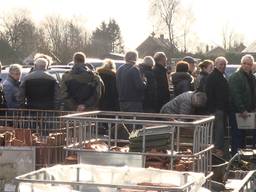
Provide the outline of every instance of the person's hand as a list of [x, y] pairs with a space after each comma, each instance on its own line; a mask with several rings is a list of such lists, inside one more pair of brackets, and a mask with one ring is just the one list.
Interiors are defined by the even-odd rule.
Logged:
[[238, 115], [244, 119], [246, 119], [249, 115], [247, 111], [245, 111], [241, 113]]
[[85, 106], [82, 104], [81, 104], [77, 106], [77, 111], [81, 112], [84, 111], [85, 111]]

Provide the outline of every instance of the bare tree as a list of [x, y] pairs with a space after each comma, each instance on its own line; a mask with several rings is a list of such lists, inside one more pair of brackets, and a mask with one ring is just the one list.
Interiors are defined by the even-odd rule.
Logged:
[[163, 23], [165, 27], [166, 29], [167, 27], [168, 39], [169, 37], [171, 51], [173, 51], [172, 48], [174, 44], [175, 46], [175, 17], [176, 17], [179, 4], [179, 1], [177, 0], [149, 0], [150, 5], [151, 15], [160, 19], [160, 24]]
[[222, 34], [223, 44], [223, 48], [227, 50], [231, 50], [235, 48], [236, 47], [238, 47], [242, 42], [243, 44], [244, 39], [243, 35], [239, 33], [234, 31], [234, 29], [229, 26], [231, 25], [225, 24], [223, 27]]
[[48, 17], [43, 25], [48, 43], [50, 46], [50, 51], [60, 59], [62, 63], [67, 63], [70, 59], [74, 52], [79, 51], [83, 51], [85, 50], [88, 43], [87, 40], [88, 42], [87, 32], [82, 29], [75, 21], [71, 19], [69, 20], [65, 20], [57, 16], [55, 17]]
[[35, 25], [31, 19], [28, 11], [26, 10], [19, 10], [14, 13], [15, 14], [7, 15], [2, 18], [2, 23], [0, 34], [1, 32], [1, 39], [7, 42], [14, 51], [16, 56], [17, 61], [22, 62], [22, 60], [30, 54], [35, 50], [37, 49], [37, 39], [39, 35], [37, 29]]
[[191, 45], [195, 46], [194, 45], [197, 40], [196, 39], [196, 34], [191, 32], [191, 28], [195, 20], [195, 18], [192, 12], [192, 7], [188, 7], [188, 8], [183, 6], [179, 6], [179, 9], [177, 13], [177, 16], [179, 19], [177, 23], [177, 31], [176, 40], [182, 49], [184, 53], [187, 53], [188, 49], [188, 45], [190, 46], [190, 50], [188, 51], [191, 51]]
[[231, 48], [234, 34], [234, 30], [227, 24], [226, 23], [223, 27], [222, 32], [223, 47], [226, 51], [227, 50]]

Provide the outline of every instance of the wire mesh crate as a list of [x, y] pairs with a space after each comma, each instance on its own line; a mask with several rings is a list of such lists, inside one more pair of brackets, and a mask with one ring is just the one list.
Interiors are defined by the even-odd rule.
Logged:
[[60, 116], [70, 113], [70, 112], [42, 110], [18, 109], [0, 109], [0, 146], [13, 146], [17, 147], [26, 146], [34, 146], [36, 155], [36, 169], [53, 165], [63, 162], [65, 155], [63, 149], [64, 144], [65, 146], [65, 136], [66, 132], [65, 127], [61, 121]]
[[[68, 115], [62, 117], [66, 125], [67, 143], [66, 151], [78, 153], [78, 160], [80, 163], [84, 163], [104, 165], [125, 165], [141, 167], [146, 167], [146, 158], [152, 156], [166, 157], [170, 159], [170, 161], [168, 169], [173, 169], [174, 165], [173, 162], [178, 159], [185, 159], [190, 160], [190, 170], [193, 171], [204, 172], [207, 176], [211, 171], [211, 149], [213, 148], [212, 143], [212, 128], [214, 117], [210, 116], [173, 115], [140, 113], [117, 112], [96, 111], [92, 112], [88, 112]], [[154, 135], [160, 134], [169, 136], [170, 142], [168, 146], [169, 151], [167, 154], [157, 153], [153, 153], [146, 150], [147, 142], [146, 138], [149, 134]], [[131, 131], [136, 129], [141, 131], [141, 136], [143, 137], [141, 151], [134, 152], [130, 152], [111, 151], [113, 146], [123, 146], [129, 143], [128, 137]], [[86, 145], [99, 140], [105, 141], [107, 145], [104, 150], [97, 151], [85, 148]], [[185, 147], [191, 148], [191, 154], [187, 155], [178, 153]]]
[[49, 168], [45, 168], [16, 177], [18, 184], [17, 191], [21, 192], [44, 191], [55, 191], [59, 190], [66, 191], [100, 192], [117, 192], [132, 191], [134, 190], [144, 192], [149, 190], [154, 192], [171, 191], [175, 191], [177, 192], [182, 191], [186, 192], [193, 191], [198, 191], [206, 180], [204, 175], [201, 173], [185, 172], [181, 172], [147, 168], [116, 167], [80, 164], [78, 165], [58, 165]]

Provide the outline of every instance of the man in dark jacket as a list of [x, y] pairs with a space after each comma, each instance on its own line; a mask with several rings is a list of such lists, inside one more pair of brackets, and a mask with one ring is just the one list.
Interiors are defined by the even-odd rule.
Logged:
[[[253, 55], [246, 55], [241, 58], [241, 65], [240, 69], [230, 76], [229, 81], [230, 90], [231, 94], [231, 105], [232, 103], [231, 109], [230, 116], [229, 116], [232, 134], [232, 153], [235, 154], [239, 148], [245, 148], [245, 130], [241, 130], [237, 125], [236, 114], [245, 119], [248, 117], [248, 113], [255, 111], [256, 95], [255, 94], [255, 78], [252, 72], [252, 68], [254, 61]], [[253, 145], [255, 145], [255, 133], [254, 131]]]
[[63, 75], [61, 83], [61, 96], [64, 107], [64, 110], [77, 111], [86, 111], [95, 109], [101, 96], [102, 91], [102, 87], [101, 78], [87, 67], [86, 68], [85, 61], [85, 54], [81, 52], [76, 52], [73, 57], [74, 65], [70, 71], [68, 71]]
[[157, 95], [156, 108], [155, 112], [160, 112], [161, 107], [170, 100], [170, 94], [168, 81], [167, 76], [167, 70], [166, 68], [167, 60], [166, 56], [164, 52], [158, 52], [154, 54], [155, 65], [153, 69], [153, 70], [157, 83]]
[[225, 69], [228, 62], [225, 57], [217, 57], [215, 60], [215, 67], [213, 71], [208, 77], [206, 84], [207, 104], [209, 113], [214, 114], [215, 116], [214, 128], [213, 133], [213, 139], [215, 147], [216, 154], [220, 156], [224, 156], [224, 137], [226, 126], [226, 118], [229, 105], [229, 88], [228, 83], [224, 75]]
[[156, 111], [155, 112], [156, 106], [155, 108], [157, 96], [157, 83], [152, 69], [155, 64], [154, 59], [150, 56], [145, 56], [142, 63], [139, 65], [141, 71], [146, 78], [147, 80], [147, 85], [144, 93], [143, 110], [144, 112], [149, 113], [155, 113]]
[[116, 75], [117, 87], [119, 98], [120, 106], [120, 110], [126, 112], [143, 112], [143, 107], [144, 91], [146, 87], [146, 80], [143, 76], [139, 69], [138, 65], [136, 64], [138, 56], [137, 52], [135, 51], [130, 51], [125, 54], [125, 61], [126, 63], [119, 68]]
[[20, 107], [25, 107], [31, 109], [37, 109], [50, 110], [57, 109], [59, 106], [59, 84], [57, 80], [55, 78], [45, 71], [48, 65], [48, 61], [44, 58], [39, 58], [34, 61], [34, 70], [26, 76], [24, 78], [20, 86], [17, 101], [19, 103]]

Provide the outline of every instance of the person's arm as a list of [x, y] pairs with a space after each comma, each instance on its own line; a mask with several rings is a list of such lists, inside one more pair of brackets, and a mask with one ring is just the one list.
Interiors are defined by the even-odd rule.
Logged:
[[137, 90], [144, 90], [146, 87], [146, 78], [142, 75], [140, 71], [137, 67], [133, 67], [132, 71], [133, 79], [135, 85]]
[[23, 81], [20, 86], [17, 94], [17, 99], [16, 97], [19, 108], [24, 108], [25, 106], [25, 87], [26, 81]]

